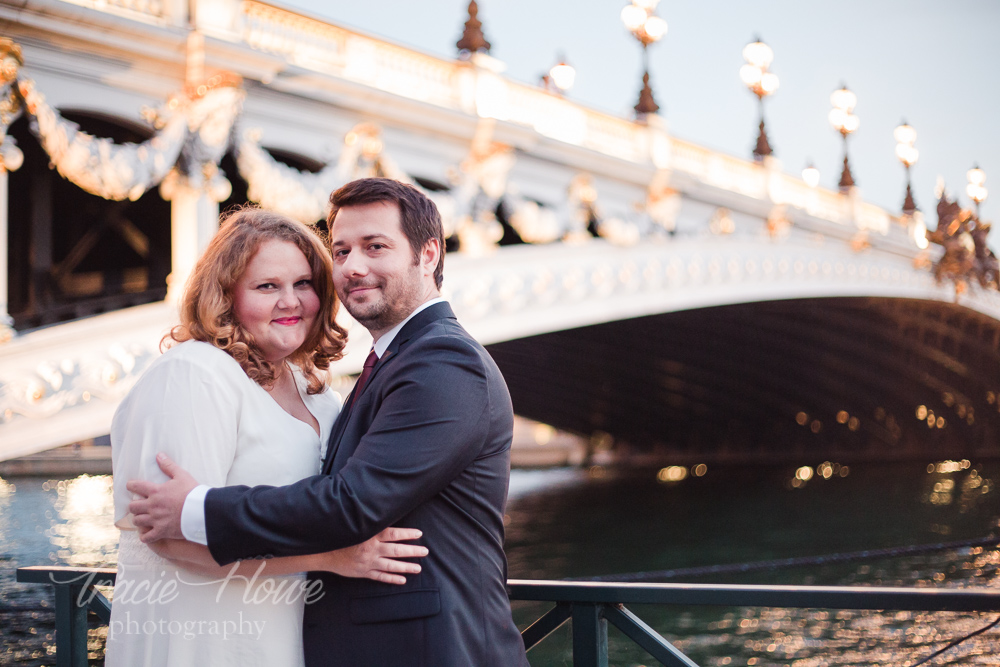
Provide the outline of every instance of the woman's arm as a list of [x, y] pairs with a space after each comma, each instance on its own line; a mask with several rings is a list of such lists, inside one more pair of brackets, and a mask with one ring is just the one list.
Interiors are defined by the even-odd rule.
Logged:
[[418, 539], [423, 533], [415, 529], [390, 527], [363, 543], [343, 549], [311, 555], [240, 561], [234, 572], [233, 565], [221, 566], [214, 561], [207, 547], [184, 540], [161, 540], [147, 545], [157, 554], [186, 570], [207, 577], [225, 577], [233, 574], [245, 577], [257, 576], [277, 576], [306, 571], [326, 571], [353, 578], [368, 578], [385, 583], [406, 584], [405, 574], [416, 574], [420, 572], [420, 565], [394, 559], [424, 557], [429, 551], [423, 546], [399, 543], [403, 541]]

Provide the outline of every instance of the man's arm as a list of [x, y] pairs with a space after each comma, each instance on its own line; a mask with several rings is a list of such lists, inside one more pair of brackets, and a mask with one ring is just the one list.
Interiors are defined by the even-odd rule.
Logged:
[[479, 455], [490, 429], [490, 397], [486, 371], [475, 345], [458, 337], [435, 337], [416, 341], [405, 357], [397, 358], [376, 417], [345, 467], [335, 476], [314, 476], [287, 487], [228, 487], [210, 490], [206, 498], [207, 535], [212, 556], [221, 564], [263, 554], [295, 556], [337, 549], [364, 541], [395, 522], [448, 485]]
[[419, 530], [403, 528], [388, 528], [361, 544], [334, 551], [305, 556], [242, 561], [225, 567], [216, 564], [206, 547], [184, 540], [163, 539], [151, 544], [152, 551], [187, 571], [208, 577], [224, 578], [229, 576], [258, 577], [278, 576], [310, 571], [325, 571], [352, 578], [367, 578], [384, 583], [401, 585], [407, 583], [404, 574], [418, 574], [421, 570], [420, 565], [395, 559], [425, 557], [429, 552], [424, 546], [407, 544], [400, 541], [419, 539], [422, 534]]

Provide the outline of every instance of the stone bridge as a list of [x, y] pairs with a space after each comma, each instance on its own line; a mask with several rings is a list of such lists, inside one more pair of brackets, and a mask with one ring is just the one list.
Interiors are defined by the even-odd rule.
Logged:
[[[1000, 293], [973, 288], [957, 298], [952, 285], [939, 285], [925, 266], [913, 266], [919, 252], [887, 241], [858, 251], [850, 241], [801, 224], [785, 237], [769, 238], [764, 219], [741, 235], [664, 236], [625, 248], [597, 238], [587, 242], [502, 247], [486, 256], [448, 255], [444, 290], [462, 322], [490, 351], [504, 371], [518, 414], [621, 446], [699, 458], [737, 458], [820, 452], [894, 456], [995, 451], [1000, 389]], [[0, 458], [10, 458], [106, 433], [117, 402], [157, 354], [159, 341], [174, 320], [174, 305], [162, 302], [126, 309], [28, 333], [0, 348]], [[348, 355], [333, 368], [340, 377], [358, 372], [371, 341], [365, 330], [353, 324]]]
[[[330, 190], [353, 178], [380, 174], [415, 184], [439, 204], [450, 240], [444, 291], [467, 328], [488, 347], [505, 373], [518, 413], [589, 437], [594, 446], [704, 460], [840, 454], [893, 457], [996, 453], [1000, 399], [1000, 294], [964, 277], [966, 259], [985, 248], [986, 224], [968, 231], [950, 218], [929, 237], [920, 211], [897, 216], [865, 201], [854, 187], [839, 192], [808, 185], [772, 159], [742, 160], [678, 139], [658, 115], [621, 118], [502, 75], [503, 63], [482, 52], [451, 59], [433, 56], [257, 0], [214, 0], [211, 11], [189, 13], [189, 2], [28, 0], [0, 4], [0, 376], [0, 460], [106, 434], [118, 401], [157, 354], [161, 338], [175, 320], [176, 294], [218, 223], [219, 210], [251, 201], [311, 224], [323, 219]], [[370, 345], [366, 332], [353, 326], [348, 354], [335, 369], [335, 388], [348, 387]]]

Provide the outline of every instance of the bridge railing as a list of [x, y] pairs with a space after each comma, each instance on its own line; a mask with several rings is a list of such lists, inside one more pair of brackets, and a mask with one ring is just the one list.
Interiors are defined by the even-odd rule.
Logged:
[[[977, 612], [1000, 611], [1000, 590], [981, 588], [946, 589], [871, 587], [731, 585], [703, 584], [649, 584], [528, 580], [508, 580], [508, 593], [512, 601], [552, 602], [556, 605], [521, 633], [528, 651], [568, 621], [572, 623], [572, 651], [574, 667], [608, 667], [608, 622], [663, 665], [671, 667], [698, 667], [695, 663], [631, 611], [625, 605], [718, 606], [844, 609], [865, 610]], [[56, 610], [56, 667], [85, 667], [87, 663], [87, 613], [92, 610], [104, 624], [110, 623], [111, 602], [93, 587], [114, 585], [116, 573], [113, 569], [38, 566], [17, 569], [16, 580], [22, 583], [50, 584], [55, 588]]]
[[573, 667], [608, 667], [607, 626], [609, 622], [663, 665], [671, 667], [689, 667], [697, 665], [627, 608], [628, 604], [845, 609], [858, 610], [933, 611], [971, 612], [980, 611], [1000, 611], [1000, 590], [979, 588], [945, 589], [868, 587], [733, 585], [701, 584], [647, 584], [521, 580], [509, 580], [508, 587], [510, 600], [554, 602], [555, 606], [521, 633], [528, 651], [569, 620], [572, 624]]
[[87, 635], [88, 630], [87, 617], [89, 611], [93, 611], [104, 625], [110, 623], [111, 603], [95, 586], [113, 586], [116, 578], [116, 569], [42, 566], [17, 568], [15, 581], [22, 583], [51, 584], [55, 591], [56, 667], [88, 667]]

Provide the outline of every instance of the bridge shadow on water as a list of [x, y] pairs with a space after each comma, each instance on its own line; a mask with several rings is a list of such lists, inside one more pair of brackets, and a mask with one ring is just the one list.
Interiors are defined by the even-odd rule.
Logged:
[[506, 377], [517, 414], [585, 435], [603, 432], [612, 435], [620, 452], [670, 455], [673, 460], [758, 461], [791, 459], [805, 454], [889, 459], [996, 455], [1000, 420], [1000, 322], [956, 304], [891, 298], [822, 298], [739, 304], [669, 313], [595, 325], [495, 344], [488, 347]]

